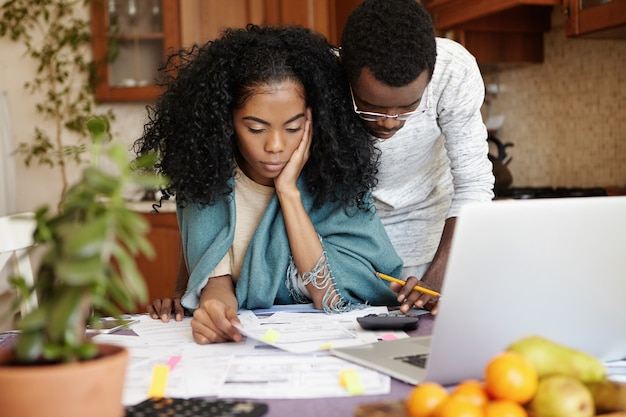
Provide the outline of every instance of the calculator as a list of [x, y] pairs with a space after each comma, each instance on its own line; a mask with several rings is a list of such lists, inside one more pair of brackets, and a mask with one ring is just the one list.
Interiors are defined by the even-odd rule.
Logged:
[[397, 312], [391, 312], [387, 313], [369, 314], [361, 317], [357, 317], [357, 321], [364, 330], [392, 330], [405, 331], [414, 330], [417, 328], [419, 319], [418, 315], [414, 314], [404, 314]]
[[191, 398], [187, 399], [175, 398], [150, 398], [140, 403], [132, 406], [126, 406], [125, 417], [260, 417], [266, 414], [268, 410], [268, 406], [264, 403], [244, 400]]

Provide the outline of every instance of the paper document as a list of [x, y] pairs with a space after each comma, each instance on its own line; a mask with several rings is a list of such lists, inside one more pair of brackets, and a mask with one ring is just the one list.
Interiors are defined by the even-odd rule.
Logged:
[[[405, 332], [375, 332], [362, 330], [356, 321], [356, 317], [388, 310], [384, 307], [372, 307], [343, 314], [326, 314], [285, 311], [267, 311], [259, 315], [243, 309], [239, 315], [246, 338], [243, 342], [200, 345], [193, 341], [189, 316], [179, 323], [174, 320], [164, 323], [147, 315], [133, 316], [140, 321], [126, 334], [102, 334], [94, 337], [95, 342], [117, 344], [130, 350], [123, 396], [123, 405], [134, 405], [146, 399], [153, 385], [154, 370], [168, 366], [165, 396], [188, 398], [195, 397], [248, 398], [308, 398], [341, 397], [355, 395], [383, 395], [390, 392], [390, 377], [330, 355], [324, 347], [369, 343], [389, 337], [396, 338], [409, 337]], [[350, 380], [358, 382], [356, 390], [342, 384], [341, 375], [350, 375]], [[279, 336], [274, 340], [268, 339], [267, 334], [270, 329], [270, 335]]]
[[619, 382], [623, 382], [626, 383], [626, 359], [622, 360], [605, 362], [604, 364], [607, 370], [608, 379]]
[[238, 315], [242, 326], [237, 326], [242, 334], [250, 338], [292, 353], [308, 353], [326, 350], [331, 348], [360, 345], [374, 342], [383, 338], [383, 333], [387, 336], [392, 333], [395, 338], [408, 337], [405, 332], [381, 332], [364, 331], [357, 323], [356, 318], [369, 314], [387, 312], [387, 307], [371, 307], [338, 314], [322, 314], [296, 313], [283, 311], [277, 312], [268, 317], [260, 317], [248, 310], [240, 311]]

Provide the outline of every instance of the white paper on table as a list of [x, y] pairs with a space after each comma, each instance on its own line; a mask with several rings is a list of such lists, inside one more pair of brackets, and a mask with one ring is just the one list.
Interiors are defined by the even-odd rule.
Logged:
[[277, 312], [270, 316], [261, 318], [247, 310], [239, 312], [239, 318], [242, 325], [237, 327], [245, 336], [273, 346], [291, 353], [305, 353], [316, 352], [333, 348], [359, 345], [376, 342], [385, 336], [389, 338], [405, 338], [409, 336], [403, 331], [380, 331], [376, 332], [363, 330], [357, 323], [356, 318], [369, 314], [388, 312], [387, 307], [370, 307], [364, 309], [336, 314], [317, 314], [285, 312]]
[[347, 330], [337, 322], [327, 319], [326, 316], [314, 315], [309, 317], [304, 321], [287, 316], [282, 320], [268, 322], [264, 321], [250, 322], [237, 327], [243, 335], [252, 339], [264, 342], [292, 353], [305, 353], [318, 351], [332, 343], [347, 339], [354, 339], [356, 334]]
[[604, 362], [604, 364], [607, 370], [607, 375], [609, 379], [613, 381], [626, 383], [626, 359], [622, 360]]
[[276, 350], [270, 351], [266, 350], [257, 356], [245, 355], [234, 355], [226, 380], [217, 396], [224, 398], [253, 398], [257, 399], [272, 398], [282, 398], [286, 399], [309, 398], [344, 397], [351, 395], [346, 388], [340, 385], [340, 376], [342, 371], [356, 371], [363, 385], [364, 395], [382, 395], [390, 393], [390, 377], [332, 356], [307, 354], [303, 355], [285, 353]]
[[[378, 395], [390, 392], [390, 377], [334, 357], [325, 352], [293, 354], [250, 338], [238, 343], [222, 343], [206, 345], [198, 345], [192, 340], [189, 316], [179, 323], [173, 320], [165, 324], [144, 314], [132, 329], [138, 335], [102, 334], [93, 339], [100, 343], [109, 343], [127, 347], [130, 355], [124, 386], [123, 405], [136, 404], [148, 398], [154, 365], [167, 364], [174, 356], [179, 360], [169, 373], [166, 391], [166, 396], [184, 398], [197, 397], [284, 398], [316, 398], [350, 396], [345, 387], [339, 385], [340, 372], [344, 370], [356, 370], [360, 376], [365, 390], [364, 395]], [[282, 330], [283, 323], [292, 326], [291, 338], [294, 346], [301, 344], [300, 348], [309, 344], [319, 350], [320, 343], [336, 346], [343, 342], [359, 344], [375, 341], [384, 333], [393, 334], [399, 337], [409, 337], [403, 332], [374, 332], [361, 330], [356, 321], [356, 317], [377, 312], [387, 312], [386, 307], [373, 307], [341, 314], [319, 314], [288, 312], [277, 312], [268, 317], [259, 317], [250, 311], [241, 311], [239, 317], [244, 326], [260, 326], [259, 321]], [[308, 334], [313, 326], [320, 326], [318, 336]], [[299, 342], [296, 338], [303, 334], [309, 338], [309, 342]], [[337, 335], [346, 339], [326, 339], [329, 335], [333, 337]], [[325, 336], [318, 340], [311, 340], [321, 336]]]
[[166, 323], [156, 319], [152, 319], [149, 315], [141, 315], [139, 323], [133, 325], [132, 330], [140, 337], [148, 343], [162, 345], [166, 344], [195, 343], [193, 337], [190, 325], [191, 321], [191, 317], [185, 316], [182, 321], [178, 322], [173, 319]]

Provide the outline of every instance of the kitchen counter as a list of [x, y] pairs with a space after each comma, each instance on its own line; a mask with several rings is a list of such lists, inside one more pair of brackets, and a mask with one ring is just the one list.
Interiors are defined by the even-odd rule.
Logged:
[[[147, 213], [154, 212], [154, 206], [159, 204], [159, 202], [150, 200], [146, 201], [131, 201], [126, 204], [132, 210], [143, 213]], [[156, 207], [159, 213], [172, 213], [176, 212], [176, 207], [175, 200], [163, 200], [160, 207]]]
[[621, 187], [617, 186], [608, 186], [610, 187], [605, 187], [607, 194], [607, 195], [612, 196], [626, 195], [626, 186]]

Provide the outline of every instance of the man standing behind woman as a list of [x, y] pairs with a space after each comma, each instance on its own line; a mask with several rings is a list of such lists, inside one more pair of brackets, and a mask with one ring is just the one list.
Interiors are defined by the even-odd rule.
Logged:
[[494, 180], [491, 163], [488, 159], [487, 133], [480, 110], [484, 100], [484, 84], [475, 58], [459, 44], [449, 39], [436, 38], [430, 16], [417, 0], [365, 0], [350, 13], [342, 34], [340, 57], [350, 82], [354, 110], [364, 121], [382, 152], [378, 183], [373, 192], [378, 212], [394, 245], [404, 262], [403, 278], [408, 280], [405, 287], [392, 283], [391, 288], [399, 293], [398, 300], [404, 302], [400, 310], [407, 312], [412, 306], [428, 308], [435, 314], [438, 298], [412, 290], [416, 283], [437, 291], [441, 290], [456, 219], [462, 206], [470, 203], [492, 200]]
[[[149, 108], [149, 121], [134, 148], [138, 154], [158, 152], [157, 170], [172, 181], [166, 191], [175, 196], [184, 254], [175, 302], [182, 295], [182, 305], [195, 313], [192, 322], [193, 337], [199, 344], [242, 339], [236, 327], [238, 308], [264, 308], [277, 304], [309, 303], [328, 312], [341, 312], [359, 304], [396, 304], [396, 295], [374, 275], [374, 270], [398, 275], [403, 267], [376, 214], [371, 196], [379, 155], [369, 134], [351, 108], [347, 81], [327, 41], [321, 36], [299, 27], [276, 28], [249, 26], [245, 29], [228, 29], [217, 40], [172, 55], [164, 91], [154, 108]], [[158, 300], [151, 306], [154, 318], [168, 319], [170, 311], [181, 312], [170, 304], [171, 300]], [[183, 296], [184, 275], [190, 274]]]

